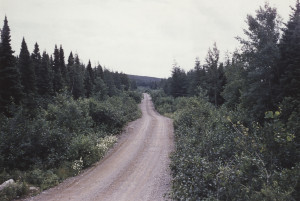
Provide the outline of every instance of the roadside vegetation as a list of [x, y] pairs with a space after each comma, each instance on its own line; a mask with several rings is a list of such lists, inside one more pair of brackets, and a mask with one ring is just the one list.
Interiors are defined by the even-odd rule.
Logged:
[[93, 68], [89, 62], [86, 66], [80, 62], [78, 55], [73, 56], [71, 51], [67, 65], [65, 62], [63, 48], [55, 46], [54, 55], [48, 55], [45, 51], [41, 57], [38, 45], [35, 45], [33, 53], [29, 53], [25, 40], [23, 39], [19, 57], [14, 57], [10, 44], [10, 31], [6, 17], [1, 31], [0, 54], [0, 178], [0, 184], [13, 178], [15, 182], [0, 190], [0, 200], [10, 200], [29, 194], [34, 194], [56, 185], [68, 177], [79, 174], [83, 170], [101, 159], [117, 140], [117, 136], [128, 122], [138, 118], [140, 114], [137, 104], [141, 102], [142, 94], [132, 91], [129, 79], [124, 73], [112, 72], [99, 65]]
[[172, 72], [172, 77], [160, 82], [161, 89], [151, 91], [152, 99], [158, 112], [174, 119], [175, 137], [176, 148], [171, 157], [172, 190], [169, 196], [175, 200], [300, 200], [300, 121], [299, 63], [300, 33], [298, 27], [300, 27], [300, 3], [296, 0], [296, 5], [292, 10], [289, 21], [282, 25], [276, 9], [266, 4], [258, 9], [255, 16], [247, 15], [248, 29], [244, 30], [246, 38], [238, 37], [242, 47], [228, 57], [224, 63], [219, 62], [219, 51], [216, 44], [208, 52], [205, 62], [202, 66], [197, 58], [194, 69], [186, 72], [175, 63]]
[[[299, 200], [299, 180], [300, 176], [299, 147], [296, 138], [299, 127], [299, 105], [292, 106], [298, 109], [298, 113], [294, 112], [288, 115], [287, 122], [283, 117], [290, 112], [283, 109], [276, 111], [270, 111], [265, 114], [265, 120], [263, 124], [251, 120], [245, 110], [229, 110], [225, 107], [216, 108], [213, 104], [198, 96], [176, 98], [168, 97], [161, 91], [152, 92], [152, 96], [156, 106], [162, 114], [166, 114], [174, 119], [176, 149], [171, 158], [171, 168], [173, 179], [171, 197], [175, 200]], [[174, 100], [167, 103], [164, 100]]]

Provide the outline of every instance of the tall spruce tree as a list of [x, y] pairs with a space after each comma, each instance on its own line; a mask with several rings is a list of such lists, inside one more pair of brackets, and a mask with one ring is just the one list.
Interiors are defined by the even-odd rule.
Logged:
[[86, 68], [87, 73], [88, 71], [89, 78], [90, 76], [92, 83], [94, 80], [94, 76], [95, 78], [94, 73], [94, 71], [91, 65], [90, 59]]
[[92, 68], [91, 65], [90, 61], [89, 60], [85, 73], [84, 85], [85, 89], [85, 94], [87, 98], [91, 97], [93, 92], [94, 78], [94, 73]]
[[95, 70], [95, 76], [96, 76], [100, 77], [103, 81], [104, 77], [104, 74], [102, 66], [99, 64], [98, 65]]
[[280, 85], [280, 89], [279, 93], [280, 99], [287, 96], [300, 99], [300, 39], [300, 4], [299, 0], [297, 0], [295, 7], [291, 9], [293, 11], [288, 22], [283, 30], [283, 35], [279, 45], [280, 49], [280, 56], [278, 74], [279, 81]]
[[72, 91], [72, 89], [74, 81], [74, 57], [72, 51], [71, 51], [68, 58], [67, 68], [67, 72], [68, 86], [69, 91]]
[[55, 93], [59, 92], [63, 87], [63, 83], [61, 71], [60, 54], [58, 49], [56, 45], [55, 46], [54, 52], [53, 67], [53, 89]]
[[51, 68], [49, 55], [44, 51], [42, 56], [41, 63], [40, 67], [39, 72], [40, 73], [38, 77], [37, 84], [38, 93], [41, 95], [46, 96], [53, 94], [53, 84], [51, 78], [50, 72], [50, 68]]
[[3, 27], [1, 31], [0, 52], [0, 112], [7, 112], [7, 107], [10, 103], [11, 99], [16, 103], [20, 103], [22, 96], [22, 87], [20, 79], [20, 75], [18, 70], [16, 66], [16, 62], [10, 42], [11, 42], [10, 29], [8, 23], [7, 17], [5, 15], [4, 23]]
[[85, 93], [84, 86], [84, 66], [81, 65], [80, 62], [78, 55], [75, 55], [74, 64], [73, 69], [72, 67], [73, 73], [73, 83], [71, 88], [71, 92], [74, 98], [77, 99], [81, 97], [84, 97]]
[[36, 42], [34, 48], [32, 55], [31, 53], [31, 60], [33, 69], [35, 73], [35, 81], [36, 89], [39, 95], [39, 91], [40, 83], [43, 82], [42, 77], [41, 64], [42, 60], [39, 48], [39, 46]]
[[187, 87], [188, 89], [187, 77], [185, 71], [178, 66], [177, 63], [174, 63], [173, 66], [171, 84], [171, 95], [174, 97], [187, 96]]
[[60, 68], [62, 79], [63, 86], [67, 86], [67, 85], [69, 81], [67, 74], [67, 68], [65, 64], [64, 49], [63, 51], [62, 45], [60, 45], [59, 54], [59, 60]]
[[31, 60], [33, 69], [34, 69], [36, 81], [36, 87], [38, 87], [38, 85], [41, 79], [40, 76], [41, 78], [41, 71], [40, 73], [41, 67], [41, 56], [38, 44], [36, 42], [34, 48], [32, 55], [31, 53]]
[[31, 62], [30, 54], [28, 50], [27, 45], [24, 38], [23, 37], [20, 53], [18, 63], [18, 67], [21, 73], [21, 82], [24, 88], [23, 90], [25, 94], [35, 94], [36, 90], [35, 79], [35, 74], [34, 67]]
[[7, 17], [5, 15], [4, 23], [3, 27], [1, 31], [0, 52], [0, 112], [5, 112], [7, 115], [7, 107], [10, 103], [12, 98], [15, 103], [20, 103], [22, 96], [22, 87], [20, 79], [20, 75], [18, 70], [16, 66], [16, 60], [13, 55], [13, 51], [10, 42], [11, 42], [10, 29], [8, 23]]

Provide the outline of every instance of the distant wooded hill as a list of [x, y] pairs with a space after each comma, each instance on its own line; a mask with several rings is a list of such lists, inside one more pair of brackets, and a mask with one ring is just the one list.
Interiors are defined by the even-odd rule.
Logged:
[[139, 86], [152, 88], [153, 86], [158, 84], [162, 79], [160, 78], [144, 76], [132, 75], [127, 75], [129, 79], [136, 83], [136, 86], [139, 87]]

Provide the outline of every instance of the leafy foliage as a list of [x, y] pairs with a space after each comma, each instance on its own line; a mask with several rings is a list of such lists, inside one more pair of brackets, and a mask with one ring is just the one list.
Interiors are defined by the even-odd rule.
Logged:
[[70, 95], [64, 94], [60, 94], [54, 98], [53, 103], [47, 105], [47, 108], [38, 108], [35, 116], [28, 117], [28, 113], [24, 110], [23, 106], [15, 106], [12, 118], [1, 114], [0, 125], [0, 172], [7, 172], [4, 177], [0, 178], [0, 183], [4, 182], [9, 176], [14, 174], [14, 170], [21, 170], [21, 174], [17, 178], [26, 183], [39, 186], [41, 190], [46, 189], [53, 186], [66, 177], [78, 174], [82, 169], [90, 166], [103, 157], [110, 147], [115, 143], [117, 139], [113, 134], [118, 134], [127, 122], [139, 117], [140, 113], [135, 100], [126, 93], [114, 97], [110, 97], [104, 101], [99, 101], [94, 98], [74, 100]]
[[[300, 162], [298, 144], [295, 138], [296, 133], [294, 129], [288, 128], [281, 118], [283, 111], [269, 112], [266, 113], [266, 123], [262, 125], [256, 122], [251, 122], [245, 115], [244, 111], [240, 110], [236, 111], [229, 111], [224, 107], [218, 109], [200, 97], [195, 97], [191, 98], [177, 98], [172, 105], [175, 110], [173, 115], [175, 131], [176, 149], [171, 157], [172, 161], [171, 165], [172, 175], [173, 176], [171, 198], [178, 200], [296, 200], [299, 198]], [[167, 97], [154, 98], [156, 104], [163, 103], [160, 99], [164, 99]], [[290, 118], [289, 123], [295, 122]]]
[[25, 184], [27, 183], [17, 183], [10, 185], [2, 190], [1, 192], [0, 190], [0, 199], [4, 201], [8, 201], [13, 199], [17, 197], [17, 198], [21, 197], [26, 194], [27, 194], [29, 190], [28, 185]]

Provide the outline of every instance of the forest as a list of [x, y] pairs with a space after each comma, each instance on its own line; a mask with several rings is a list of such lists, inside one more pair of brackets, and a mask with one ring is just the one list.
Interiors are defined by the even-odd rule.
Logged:
[[137, 104], [141, 102], [142, 94], [132, 91], [132, 85], [128, 77], [123, 73], [113, 72], [99, 65], [93, 68], [90, 62], [86, 65], [81, 62], [77, 54], [70, 53], [66, 64], [63, 48], [56, 45], [52, 54], [46, 52], [40, 53], [39, 46], [36, 42], [31, 54], [23, 37], [19, 56], [14, 56], [11, 44], [10, 27], [6, 16], [1, 30], [0, 51], [0, 184], [12, 178], [16, 183], [0, 191], [0, 200], [10, 200], [31, 193], [30, 187], [35, 186], [33, 194], [56, 185], [65, 178], [79, 174], [81, 170], [100, 160], [108, 150], [117, 141], [117, 136], [122, 130], [126, 123], [139, 117], [140, 113]]
[[244, 36], [235, 38], [239, 41], [241, 47], [227, 57], [225, 62], [220, 62], [220, 52], [215, 44], [208, 51], [205, 63], [201, 64], [197, 57], [193, 70], [185, 72], [176, 62], [173, 66], [171, 77], [160, 82], [161, 89], [150, 92], [157, 111], [174, 119], [175, 138], [176, 148], [171, 157], [172, 185], [172, 190], [169, 196], [175, 200], [300, 200], [300, 70], [300, 4], [298, 0], [291, 10], [290, 17], [287, 23], [282, 23], [276, 8], [272, 7], [267, 3], [259, 8], [254, 15], [248, 15], [246, 19], [247, 27], [244, 31]]
[[[160, 113], [173, 119], [175, 139], [175, 149], [171, 156], [170, 168], [172, 176], [171, 191], [167, 196], [173, 200], [286, 200], [296, 201], [300, 199], [300, 46], [300, 1], [296, 0], [287, 22], [283, 23], [277, 9], [266, 3], [257, 9], [255, 15], [247, 15], [244, 35], [236, 37], [240, 44], [236, 51], [227, 55], [225, 61], [221, 62], [219, 50], [215, 42], [209, 50], [203, 64], [196, 58], [194, 67], [187, 72], [174, 62], [171, 77], [155, 83], [150, 82], [144, 85], [153, 89], [149, 91], [156, 109]], [[23, 37], [19, 55], [15, 57], [11, 45], [10, 27], [5, 16], [0, 42], [0, 183], [12, 179], [17, 182], [0, 192], [0, 200], [10, 200], [50, 188], [68, 177], [76, 175], [102, 158], [108, 150], [117, 140], [117, 135], [128, 122], [140, 117], [141, 113], [136, 105], [141, 102], [141, 94], [135, 91], [137, 83], [132, 81], [123, 73], [110, 71], [100, 65], [92, 66], [90, 62], [86, 65], [81, 62], [78, 55], [71, 52], [66, 60], [62, 46], [55, 45], [53, 53], [40, 52], [37, 42], [31, 54]], [[32, 192], [32, 186], [39, 188]]]

